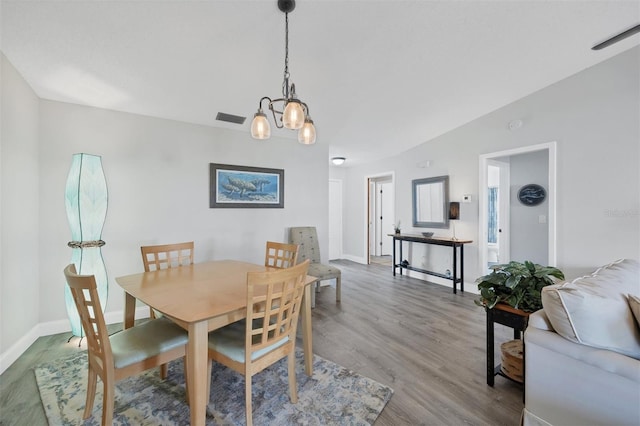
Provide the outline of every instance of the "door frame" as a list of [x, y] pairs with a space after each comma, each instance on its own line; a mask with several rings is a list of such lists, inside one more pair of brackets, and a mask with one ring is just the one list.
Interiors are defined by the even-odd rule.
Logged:
[[[392, 244], [388, 241], [386, 245], [384, 244], [385, 238], [385, 228], [387, 233], [393, 229], [394, 211], [394, 192], [393, 184], [389, 176], [385, 176], [381, 178], [369, 179], [370, 200], [369, 225], [370, 236], [369, 234], [370, 254], [373, 256], [381, 256], [383, 245], [388, 248], [390, 255]], [[383, 186], [388, 190], [382, 193]]]
[[478, 241], [479, 253], [478, 272], [479, 276], [485, 275], [488, 255], [487, 248], [488, 248], [487, 237], [488, 233], [487, 212], [488, 181], [487, 172], [487, 167], [490, 160], [500, 157], [506, 157], [520, 154], [546, 150], [548, 154], [548, 192], [547, 196], [548, 206], [548, 265], [553, 266], [557, 265], [557, 246], [556, 211], [557, 205], [556, 201], [557, 193], [557, 144], [555, 140], [551, 142], [485, 154], [479, 155], [479, 230]]
[[364, 176], [364, 187], [365, 191], [364, 204], [364, 242], [363, 240], [366, 265], [370, 263], [370, 225], [371, 219], [370, 215], [371, 209], [371, 203], [376, 201], [371, 199], [371, 193], [370, 188], [371, 182], [381, 178], [390, 178], [392, 184], [394, 189], [394, 199], [392, 204], [392, 208], [394, 219], [395, 219], [396, 192], [395, 183], [395, 173], [392, 171]]

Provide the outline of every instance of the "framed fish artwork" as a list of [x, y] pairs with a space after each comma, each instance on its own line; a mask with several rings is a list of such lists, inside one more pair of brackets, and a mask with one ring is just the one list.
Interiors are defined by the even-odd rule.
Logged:
[[277, 169], [210, 163], [210, 208], [284, 208], [284, 169]]

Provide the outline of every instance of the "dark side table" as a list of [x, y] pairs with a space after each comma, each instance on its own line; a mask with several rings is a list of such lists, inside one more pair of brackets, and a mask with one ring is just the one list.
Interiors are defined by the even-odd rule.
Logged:
[[[521, 339], [521, 335], [527, 326], [530, 313], [517, 309], [505, 304], [498, 304], [492, 309], [485, 308], [487, 328], [486, 331], [487, 357], [487, 383], [490, 387], [494, 385], [495, 376], [499, 375], [515, 382], [519, 383], [501, 372], [501, 364], [495, 366], [494, 349], [494, 324], [496, 323], [513, 328], [514, 334], [514, 339]], [[525, 360], [523, 354], [523, 372]], [[526, 379], [523, 376], [523, 384]]]

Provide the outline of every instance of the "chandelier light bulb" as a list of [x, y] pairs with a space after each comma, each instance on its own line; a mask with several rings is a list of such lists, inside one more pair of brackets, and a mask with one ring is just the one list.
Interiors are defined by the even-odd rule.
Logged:
[[298, 140], [301, 144], [310, 145], [315, 143], [316, 139], [316, 131], [313, 122], [310, 118], [307, 118], [304, 123], [298, 134]]
[[265, 114], [260, 109], [254, 116], [251, 126], [251, 134], [253, 138], [258, 139], [268, 139], [270, 136], [270, 126], [267, 119]]
[[297, 130], [303, 127], [305, 121], [304, 115], [304, 111], [301, 104], [299, 100], [295, 99], [290, 99], [286, 104], [283, 114], [282, 118], [283, 124], [285, 128]]

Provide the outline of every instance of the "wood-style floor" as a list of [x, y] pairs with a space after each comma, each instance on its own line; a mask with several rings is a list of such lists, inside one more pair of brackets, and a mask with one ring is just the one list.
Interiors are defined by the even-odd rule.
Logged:
[[[392, 277], [391, 267], [374, 264], [368, 266], [346, 261], [334, 261], [334, 265], [342, 269], [342, 302], [336, 305], [334, 288], [323, 287], [317, 295], [313, 319], [314, 353], [394, 388], [395, 393], [376, 422], [376, 426], [391, 425], [518, 425], [523, 404], [522, 386], [497, 376], [494, 388], [486, 385], [485, 313], [472, 302], [478, 296], [472, 293], [453, 294], [450, 288], [403, 276]], [[0, 377], [0, 426], [25, 425], [35, 426], [47, 424], [32, 368], [41, 363], [77, 351], [77, 339], [67, 344], [68, 334], [41, 337], [11, 366]], [[499, 343], [513, 338], [512, 330], [496, 324], [496, 363], [500, 357]], [[117, 330], [120, 325], [112, 325], [110, 329]]]

